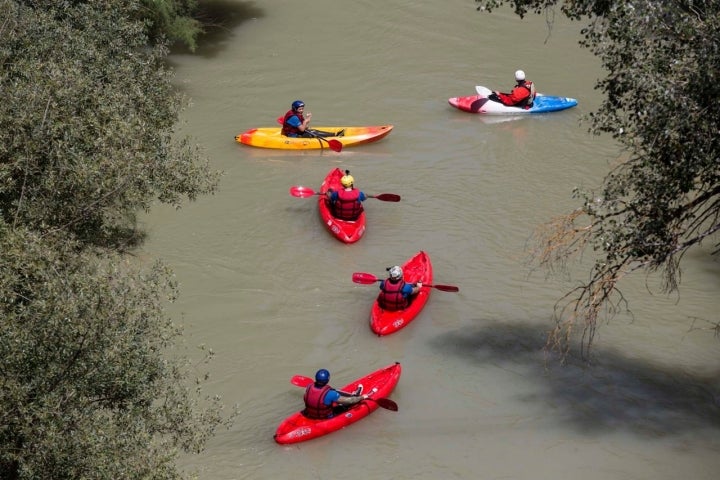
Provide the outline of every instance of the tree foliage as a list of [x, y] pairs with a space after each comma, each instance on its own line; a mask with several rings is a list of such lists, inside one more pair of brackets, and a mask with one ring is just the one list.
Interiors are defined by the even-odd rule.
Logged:
[[132, 228], [137, 210], [147, 210], [154, 198], [178, 206], [183, 197], [191, 199], [214, 190], [218, 176], [209, 172], [207, 163], [188, 139], [177, 140], [174, 130], [183, 101], [170, 84], [171, 74], [164, 63], [167, 52], [163, 46], [148, 47], [143, 22], [130, 21], [137, 13], [137, 6], [129, 2], [6, 2], [2, 4], [4, 21], [0, 33], [0, 60], [3, 66], [0, 87], [5, 94], [0, 106], [0, 209], [10, 225], [27, 225], [40, 230], [64, 230], [90, 243], [114, 236], [119, 229]]
[[0, 479], [150, 478], [169, 479], [178, 477], [171, 453], [177, 449], [197, 452], [222, 419], [218, 398], [204, 400], [189, 392], [186, 380], [193, 372], [191, 364], [171, 358], [180, 329], [163, 315], [162, 304], [176, 294], [171, 273], [159, 263], [146, 272], [136, 272], [119, 257], [106, 253], [102, 257], [88, 252], [77, 253], [78, 246], [64, 238], [41, 236], [20, 228], [12, 229], [0, 222], [0, 249], [3, 267], [0, 276]]
[[181, 478], [174, 462], [179, 451], [198, 452], [223, 419], [219, 399], [204, 396], [200, 388], [204, 379], [177, 346], [181, 331], [164, 313], [163, 306], [177, 295], [171, 271], [160, 263], [146, 267], [123, 255], [135, 234], [135, 214], [157, 200], [179, 206], [183, 200], [214, 191], [219, 177], [188, 138], [179, 138], [174, 130], [183, 101], [172, 88], [163, 44], [149, 45], [145, 22], [138, 21], [139, 3], [119, 1], [73, 2], [0, 0], [0, 198], [0, 479]]
[[[589, 249], [596, 255], [589, 279], [567, 294], [558, 304], [556, 313], [557, 324], [549, 340], [551, 346], [566, 352], [578, 321], [582, 325], [584, 349], [591, 346], [601, 311], [612, 315], [628, 306], [617, 284], [624, 276], [634, 271], [662, 272], [664, 293], [678, 290], [680, 262], [685, 252], [707, 239], [714, 243], [714, 253], [718, 252], [717, 233], [720, 226], [720, 111], [716, 103], [720, 95], [720, 3], [713, 1], [594, 1], [572, 0], [561, 4], [561, 11], [571, 19], [588, 19], [581, 43], [599, 57], [608, 74], [595, 86], [607, 96], [598, 110], [589, 116], [593, 134], [610, 133], [626, 151], [606, 177], [598, 192], [575, 190], [575, 196], [583, 202], [577, 211], [558, 218], [537, 231], [535, 257], [538, 263], [552, 268]], [[555, 7], [557, 1], [517, 0], [510, 2], [518, 16]], [[506, 2], [477, 0], [481, 9], [491, 10]]]
[[192, 51], [196, 50], [198, 37], [203, 31], [203, 26], [199, 20], [195, 18], [198, 5], [196, 0], [142, 0], [143, 7], [140, 11], [140, 16], [149, 22], [149, 30], [151, 38], [166, 38], [172, 42], [178, 41], [184, 44]]

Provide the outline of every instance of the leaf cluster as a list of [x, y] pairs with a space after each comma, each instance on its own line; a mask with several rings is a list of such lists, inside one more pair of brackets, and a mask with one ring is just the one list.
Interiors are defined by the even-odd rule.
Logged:
[[[582, 322], [585, 346], [591, 346], [600, 311], [612, 316], [627, 303], [616, 285], [624, 275], [639, 269], [649, 273], [662, 270], [665, 293], [678, 289], [681, 258], [686, 251], [709, 237], [715, 237], [720, 226], [720, 111], [716, 104], [720, 89], [720, 3], [707, 1], [662, 1], [640, 0], [631, 2], [607, 1], [564, 1], [561, 10], [570, 18], [588, 20], [581, 43], [599, 57], [608, 75], [595, 86], [607, 96], [599, 109], [588, 116], [594, 134], [608, 133], [617, 140], [625, 152], [604, 180], [599, 192], [575, 190], [575, 196], [583, 203], [578, 211], [557, 220], [537, 232], [536, 258], [541, 265], [562, 262], [590, 246], [596, 259], [588, 280], [569, 293], [558, 304], [557, 325], [550, 342], [564, 351], [576, 321]], [[510, 1], [519, 15], [554, 7], [557, 2]], [[494, 8], [506, 2], [479, 1], [481, 7]]]
[[11, 225], [27, 225], [39, 230], [63, 230], [87, 242], [110, 241], [118, 232], [132, 228], [137, 210], [147, 210], [154, 198], [178, 206], [182, 198], [195, 199], [198, 195], [214, 192], [218, 174], [209, 172], [207, 160], [203, 160], [198, 149], [187, 138], [178, 140], [174, 127], [185, 100], [172, 89], [171, 74], [164, 63], [167, 52], [163, 46], [148, 47], [143, 22], [129, 20], [138, 13], [131, 2], [66, 3], [50, 2], [14, 3], [4, 3], [5, 22], [0, 33], [0, 61], [3, 66], [0, 84], [4, 99], [0, 108], [0, 212]]
[[151, 45], [136, 1], [69, 2], [0, 0], [0, 183], [0, 479], [182, 478], [174, 462], [178, 451], [199, 452], [218, 426], [232, 419], [222, 416], [220, 398], [204, 396], [201, 387], [205, 379], [178, 346], [182, 330], [164, 314], [164, 307], [178, 292], [171, 271], [160, 263], [141, 269], [123, 254], [138, 237], [134, 216], [157, 200], [179, 207], [182, 201], [215, 191], [219, 177], [188, 138], [179, 138], [174, 129], [184, 100], [172, 89], [164, 45]]
[[138, 15], [148, 23], [149, 36], [153, 39], [168, 39], [171, 43], [180, 42], [186, 45], [191, 52], [197, 48], [197, 38], [203, 31], [203, 26], [199, 20], [194, 17], [197, 12], [198, 4], [196, 0], [142, 0], [142, 7]]
[[181, 330], [162, 314], [162, 303], [174, 297], [176, 289], [171, 272], [159, 262], [146, 272], [138, 274], [118, 256], [77, 252], [77, 246], [63, 238], [42, 237], [23, 229], [11, 229], [0, 222], [0, 253], [3, 267], [0, 271], [0, 418], [0, 478], [178, 478], [169, 452], [177, 447], [196, 452], [220, 421], [220, 402], [211, 398], [198, 415], [198, 405], [185, 387], [190, 365], [166, 358]]

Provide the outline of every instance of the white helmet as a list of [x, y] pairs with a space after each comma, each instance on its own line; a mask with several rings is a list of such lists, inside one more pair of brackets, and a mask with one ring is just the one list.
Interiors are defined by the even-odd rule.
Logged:
[[525, 80], [525, 72], [522, 70], [517, 70], [515, 73], [515, 79], [516, 81], [520, 81]]
[[389, 273], [390, 279], [394, 280], [398, 280], [402, 278], [403, 276], [403, 272], [401, 267], [399, 266], [394, 266], [389, 269]]

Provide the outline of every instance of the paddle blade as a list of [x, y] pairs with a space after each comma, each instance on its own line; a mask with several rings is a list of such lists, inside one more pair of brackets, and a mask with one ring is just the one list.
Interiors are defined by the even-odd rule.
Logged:
[[379, 406], [385, 409], [397, 412], [398, 410], [398, 406], [396, 402], [387, 398], [382, 398], [374, 399], [370, 398], [370, 399], [375, 401]]
[[299, 375], [296, 375], [291, 378], [291, 383], [296, 386], [305, 388], [306, 387], [314, 382], [311, 378]]
[[284, 123], [284, 116], [283, 118], [282, 116], [277, 118], [277, 123], [279, 123], [281, 125], [285, 124]]
[[340, 141], [332, 139], [328, 140], [327, 139], [329, 147], [334, 151], [337, 152], [341, 152], [343, 145]]
[[382, 201], [391, 202], [398, 202], [402, 199], [399, 195], [388, 193], [384, 193], [374, 196], [368, 196], [371, 198], [375, 198]]
[[308, 187], [300, 186], [292, 186], [290, 189], [290, 194], [295, 197], [304, 198], [316, 195], [320, 195], [317, 193], [312, 189]]
[[352, 280], [354, 283], [365, 284], [371, 284], [376, 282], [380, 280], [376, 276], [369, 273], [359, 272], [355, 272], [352, 276]]
[[423, 284], [423, 286], [425, 286], [438, 289], [439, 290], [449, 292], [459, 292], [459, 288], [457, 286], [445, 285], [427, 285]]

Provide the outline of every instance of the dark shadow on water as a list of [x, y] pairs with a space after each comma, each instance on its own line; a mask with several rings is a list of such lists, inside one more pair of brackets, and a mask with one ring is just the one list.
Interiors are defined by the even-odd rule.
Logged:
[[543, 351], [546, 333], [543, 329], [522, 322], [502, 323], [477, 320], [478, 325], [447, 333], [432, 340], [429, 345], [442, 354], [453, 355], [478, 365], [513, 366], [527, 370], [526, 380], [537, 384], [537, 394], [529, 398], [518, 398], [519, 401], [541, 402], [547, 406], [548, 416], [566, 422], [579, 431], [592, 433], [623, 430], [644, 437], [660, 437], [672, 432], [683, 432], [711, 428], [720, 430], [720, 369], [706, 377], [691, 374], [683, 370], [663, 367], [605, 348], [596, 350], [593, 362], [588, 363], [571, 356], [564, 365], [560, 365], [557, 358], [548, 356]]
[[254, 1], [207, 0], [199, 3], [199, 11], [197, 17], [204, 25], [205, 32], [199, 36], [196, 52], [191, 52], [183, 45], [175, 45], [171, 50], [171, 54], [193, 54], [208, 59], [214, 58], [226, 48], [228, 40], [232, 37], [234, 29], [243, 23], [264, 17], [264, 10], [256, 5]]
[[[720, 258], [716, 255], [711, 254], [715, 250], [714, 246], [707, 245], [702, 247], [688, 250], [683, 259], [683, 264], [691, 263], [693, 270], [697, 269], [701, 273], [713, 277], [715, 281], [715, 285], [720, 286]], [[685, 288], [680, 282], [679, 293], [681, 297]]]

